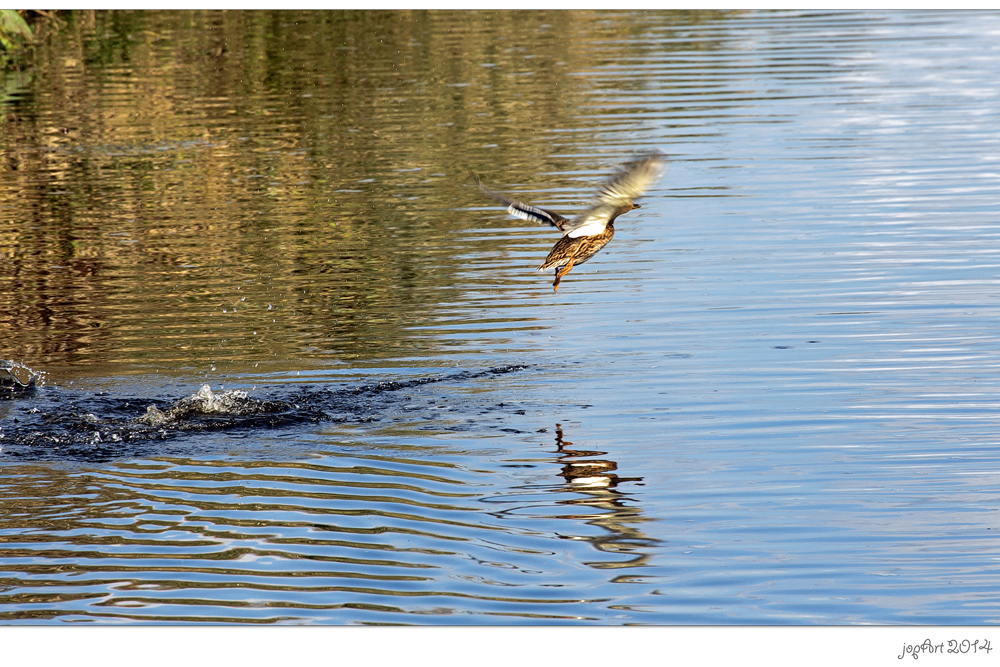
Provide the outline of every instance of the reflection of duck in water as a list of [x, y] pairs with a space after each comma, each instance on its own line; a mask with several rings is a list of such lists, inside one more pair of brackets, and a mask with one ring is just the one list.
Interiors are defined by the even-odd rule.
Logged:
[[570, 484], [577, 488], [585, 487], [590, 489], [613, 488], [623, 481], [641, 481], [643, 478], [620, 478], [613, 471], [618, 469], [617, 463], [611, 460], [591, 458], [608, 454], [604, 451], [572, 449], [573, 443], [563, 439], [563, 432], [560, 424], [556, 424], [556, 442], [560, 456], [559, 460], [563, 465], [560, 475]]
[[625, 166], [603, 185], [591, 207], [573, 222], [559, 214], [511, 199], [484, 186], [478, 176], [470, 171], [484, 194], [505, 205], [510, 214], [523, 219], [550, 224], [563, 231], [563, 237], [556, 243], [543, 263], [538, 268], [539, 272], [555, 268], [554, 292], [558, 289], [560, 279], [576, 266], [586, 262], [604, 247], [614, 236], [614, 220], [624, 213], [641, 207], [631, 201], [638, 197], [654, 183], [662, 171], [664, 161], [660, 153], [655, 151]]
[[574, 449], [572, 442], [564, 440], [561, 424], [556, 423], [556, 443], [558, 450], [558, 462], [563, 465], [559, 474], [566, 482], [565, 488], [578, 497], [557, 501], [575, 508], [565, 518], [602, 528], [607, 533], [595, 535], [562, 534], [563, 539], [586, 540], [602, 552], [618, 554], [610, 560], [587, 564], [593, 567], [605, 569], [629, 568], [645, 565], [652, 552], [648, 550], [660, 541], [647, 535], [637, 525], [650, 520], [642, 515], [641, 507], [634, 504], [635, 499], [617, 488], [623, 482], [643, 482], [641, 477], [621, 478], [614, 472], [618, 467], [614, 461], [595, 457], [608, 455], [605, 451]]

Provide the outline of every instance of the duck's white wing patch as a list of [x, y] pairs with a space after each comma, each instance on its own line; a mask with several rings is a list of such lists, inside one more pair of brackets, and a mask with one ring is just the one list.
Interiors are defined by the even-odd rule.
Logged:
[[597, 235], [604, 231], [611, 216], [615, 208], [607, 205], [600, 204], [590, 209], [575, 223], [564, 231], [564, 236], [575, 238]]
[[600, 220], [586, 221], [567, 230], [563, 235], [567, 237], [574, 238], [592, 236], [603, 233], [607, 227], [607, 217], [602, 217]]
[[607, 227], [606, 223], [595, 222], [583, 225], [567, 232], [564, 235], [571, 238], [575, 238], [598, 235], [604, 231]]

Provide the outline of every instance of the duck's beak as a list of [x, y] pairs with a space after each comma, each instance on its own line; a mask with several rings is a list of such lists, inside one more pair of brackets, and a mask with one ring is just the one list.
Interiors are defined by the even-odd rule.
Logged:
[[642, 207], [638, 204], [634, 204], [633, 202], [633, 207], [636, 209], [638, 209]]

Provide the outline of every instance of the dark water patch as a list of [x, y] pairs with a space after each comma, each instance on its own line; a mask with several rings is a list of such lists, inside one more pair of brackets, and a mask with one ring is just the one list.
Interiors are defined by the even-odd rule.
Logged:
[[487, 401], [475, 406], [459, 395], [440, 405], [437, 398], [418, 395], [419, 388], [434, 384], [462, 384], [524, 370], [526, 365], [505, 365], [477, 371], [470, 370], [406, 380], [381, 381], [350, 387], [297, 386], [292, 390], [270, 389], [259, 398], [244, 390], [214, 391], [206, 384], [193, 394], [182, 398], [134, 396], [123, 398], [103, 392], [88, 394], [51, 386], [37, 399], [10, 406], [0, 418], [0, 455], [21, 460], [58, 459], [97, 461], [168, 453], [160, 443], [196, 433], [252, 431], [323, 422], [364, 424], [396, 420], [439, 420], [442, 409], [459, 412], [468, 417], [463, 423], [435, 427], [450, 430], [467, 430], [475, 426], [475, 418], [494, 411], [524, 413], [519, 406]]

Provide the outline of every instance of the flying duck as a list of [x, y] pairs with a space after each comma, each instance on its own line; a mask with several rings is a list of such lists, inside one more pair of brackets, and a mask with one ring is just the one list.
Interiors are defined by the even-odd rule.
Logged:
[[631, 200], [642, 195], [659, 177], [663, 170], [664, 159], [658, 151], [654, 151], [626, 165], [604, 183], [590, 207], [574, 221], [557, 213], [521, 202], [491, 190], [482, 183], [478, 175], [470, 170], [480, 189], [487, 196], [507, 206], [507, 212], [518, 218], [549, 224], [563, 232], [563, 236], [557, 241], [537, 271], [555, 270], [554, 291], [558, 290], [560, 280], [575, 267], [587, 261], [603, 248], [614, 236], [614, 219], [631, 210], [641, 208]]

